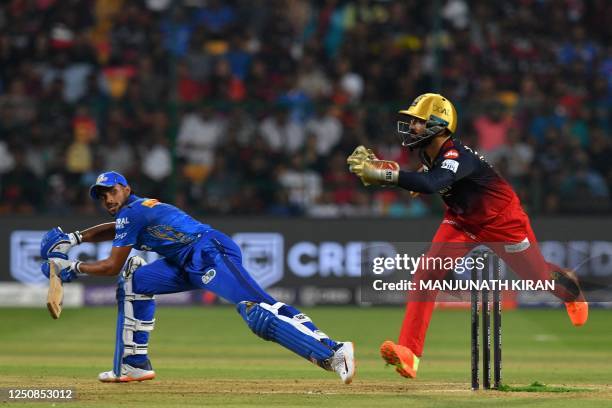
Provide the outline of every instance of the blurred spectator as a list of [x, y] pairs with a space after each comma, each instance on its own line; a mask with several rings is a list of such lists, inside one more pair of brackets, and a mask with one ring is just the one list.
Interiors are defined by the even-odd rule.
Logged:
[[215, 156], [214, 150], [222, 136], [226, 126], [225, 122], [219, 117], [210, 105], [204, 105], [195, 112], [185, 114], [182, 119], [178, 134], [177, 142], [179, 155], [187, 160], [189, 164], [200, 165], [206, 167], [210, 167], [214, 164]]
[[[152, 127], [150, 137], [150, 142], [140, 147], [139, 155], [142, 163], [141, 172], [150, 184], [151, 189], [158, 191], [162, 190], [172, 173], [172, 154], [169, 147], [169, 136], [168, 138], [169, 128], [168, 117], [163, 111], [153, 112]], [[163, 195], [157, 194], [155, 195], [160, 197]]]
[[[102, 158], [103, 167], [106, 169], [112, 169], [122, 173], [127, 173], [134, 165], [134, 153], [132, 147], [125, 141], [121, 137], [119, 130], [115, 127], [111, 127], [107, 131], [103, 146], [100, 147], [99, 152]], [[163, 162], [159, 164], [163, 166]]]
[[229, 170], [225, 157], [221, 156], [215, 161], [215, 165], [204, 186], [205, 211], [217, 214], [230, 214], [234, 211], [235, 199], [240, 190], [240, 181], [236, 174]]
[[3, 120], [3, 127], [12, 128], [26, 125], [32, 121], [36, 114], [36, 103], [35, 99], [27, 95], [23, 81], [19, 79], [16, 79], [11, 82], [7, 93], [0, 96], [0, 110], [2, 110], [1, 116]]
[[321, 67], [317, 65], [313, 56], [308, 54], [307, 53], [302, 59], [298, 68], [297, 87], [308, 95], [311, 99], [322, 99], [330, 95], [332, 87], [329, 79], [321, 68]]
[[327, 106], [323, 103], [318, 103], [315, 112], [315, 116], [308, 120], [305, 127], [306, 132], [310, 132], [315, 136], [316, 140], [317, 153], [321, 156], [328, 156], [333, 148], [339, 143], [342, 135], [342, 126], [340, 122], [334, 114], [335, 108], [332, 106]]
[[288, 106], [285, 104], [277, 104], [274, 110], [274, 113], [266, 118], [260, 123], [259, 130], [263, 138], [274, 151], [283, 151], [290, 154], [295, 152], [303, 146], [305, 140], [304, 129], [289, 118]]
[[487, 114], [477, 117], [474, 121], [473, 126], [476, 131], [477, 137], [478, 149], [483, 153], [491, 152], [501, 148], [507, 144], [507, 136], [512, 124], [512, 119], [504, 115], [502, 103], [496, 103], [488, 108]]
[[167, 87], [166, 78], [158, 73], [160, 72], [153, 66], [154, 62], [150, 57], [144, 56], [139, 62], [137, 76], [142, 92], [141, 91], [141, 96], [144, 102], [148, 105], [157, 105], [160, 100], [164, 100], [166, 97]]
[[230, 64], [227, 59], [219, 59], [214, 66], [213, 71], [206, 85], [206, 95], [210, 98], [221, 101], [234, 101], [232, 102], [242, 101], [246, 96], [246, 89], [241, 79], [237, 76], [233, 74]]
[[172, 54], [175, 56], [181, 57], [185, 55], [188, 49], [189, 42], [195, 26], [188, 16], [185, 10], [181, 6], [177, 7], [173, 7], [169, 13], [163, 15], [160, 25], [162, 35], [165, 48]]
[[516, 182], [522, 182], [524, 177], [528, 175], [534, 156], [534, 151], [533, 146], [520, 140], [517, 129], [510, 129], [507, 136], [507, 143], [497, 149], [488, 155], [487, 158], [494, 166], [503, 160], [506, 164], [506, 170], [503, 174], [511, 183]]
[[[25, 159], [26, 165], [36, 176], [42, 180], [46, 177], [52, 163], [51, 164], [52, 157], [56, 155], [61, 146], [45, 143], [43, 131], [42, 127], [38, 124], [34, 124], [29, 130], [28, 137], [31, 143], [31, 145], [25, 151]], [[4, 160], [1, 157], [0, 161]]]
[[298, 154], [294, 154], [291, 160], [289, 167], [281, 169], [278, 178], [280, 185], [287, 190], [289, 202], [304, 209], [315, 203], [322, 190], [322, 184], [321, 177], [313, 171], [306, 168], [304, 164], [304, 159], [302, 155]]
[[575, 211], [581, 207], [585, 211], [603, 209], [609, 208], [609, 190], [604, 178], [598, 173], [590, 168], [588, 156], [582, 152], [574, 158], [574, 167], [572, 173], [565, 178], [561, 184], [560, 189], [562, 204], [563, 208]]
[[14, 157], [9, 148], [6, 142], [0, 140], [0, 174], [3, 174], [13, 169], [15, 165], [15, 161]]
[[359, 74], [351, 70], [351, 65], [349, 60], [341, 59], [337, 62], [336, 69], [336, 74], [338, 77], [338, 84], [341, 91], [345, 93], [348, 97], [349, 102], [358, 102], [361, 98], [364, 88], [364, 80]]
[[12, 169], [0, 176], [0, 194], [1, 200], [0, 209], [0, 213], [5, 214], [33, 214], [42, 201], [39, 180], [33, 172], [27, 168], [23, 151], [18, 150], [13, 153], [14, 161], [14, 165]]

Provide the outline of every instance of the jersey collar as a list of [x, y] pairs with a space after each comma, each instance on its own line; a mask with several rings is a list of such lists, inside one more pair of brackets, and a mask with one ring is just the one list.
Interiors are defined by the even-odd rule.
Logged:
[[132, 204], [134, 202], [142, 198], [134, 194], [130, 194], [127, 201], [126, 200], [126, 205]]
[[141, 199], [140, 197], [135, 195], [136, 194], [130, 194], [130, 195], [122, 207], [120, 211], [124, 208], [128, 207], [133, 203], [138, 200]]
[[420, 149], [419, 152], [420, 158], [422, 163], [426, 165], [429, 168], [431, 168], [439, 161], [440, 157], [450, 149], [455, 147], [455, 139], [451, 136], [441, 145], [435, 157], [431, 158], [425, 153], [425, 149]]

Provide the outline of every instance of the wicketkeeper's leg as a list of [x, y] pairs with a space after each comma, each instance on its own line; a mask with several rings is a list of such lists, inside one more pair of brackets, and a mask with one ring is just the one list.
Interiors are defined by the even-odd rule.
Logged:
[[[409, 293], [405, 314], [397, 344], [410, 348], [418, 358], [422, 355], [426, 335], [433, 311], [438, 292], [433, 290], [417, 291]], [[457, 224], [446, 218], [435, 234], [429, 251], [425, 256], [443, 259], [447, 257], [455, 259], [465, 256], [476, 244], [472, 237]], [[413, 281], [417, 288], [421, 280], [439, 280], [444, 278], [449, 271], [444, 269], [435, 269], [420, 268], [414, 274]]]

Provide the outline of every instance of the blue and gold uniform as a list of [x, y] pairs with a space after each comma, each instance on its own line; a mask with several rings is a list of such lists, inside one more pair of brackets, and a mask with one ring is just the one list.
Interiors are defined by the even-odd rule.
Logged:
[[164, 258], [136, 269], [132, 287], [136, 293], [154, 294], [172, 293], [201, 288], [209, 290], [235, 304], [245, 300], [257, 302], [275, 303], [274, 299], [261, 289], [242, 266], [242, 257], [240, 249], [228, 236], [196, 220], [175, 206], [152, 199], [131, 195], [126, 203], [116, 215], [115, 226], [116, 234], [112, 244], [119, 247], [130, 246], [140, 250], [156, 252]]
[[[123, 272], [119, 276], [117, 294], [118, 312], [115, 353], [113, 371], [100, 374], [100, 380], [107, 382], [128, 381], [133, 380], [124, 371], [136, 373], [136, 380], [149, 379], [154, 376], [148, 356], [148, 341], [155, 322], [155, 295], [181, 292], [196, 289], [205, 289], [237, 305], [238, 311], [254, 333], [267, 340], [272, 340], [325, 369], [337, 372], [345, 383], [350, 382], [354, 373], [353, 343], [337, 343], [320, 331], [308, 317], [295, 308], [277, 301], [263, 290], [243, 267], [241, 249], [231, 238], [207, 224], [201, 223], [176, 207], [150, 198], [142, 198], [131, 193], [115, 216], [115, 228], [114, 247], [128, 247], [157, 253], [163, 257], [147, 265], [142, 258], [136, 256], [129, 259]], [[128, 187], [127, 180], [117, 172], [108, 172], [100, 175], [90, 191], [92, 198], [97, 199], [98, 187], [110, 188], [118, 184]]]

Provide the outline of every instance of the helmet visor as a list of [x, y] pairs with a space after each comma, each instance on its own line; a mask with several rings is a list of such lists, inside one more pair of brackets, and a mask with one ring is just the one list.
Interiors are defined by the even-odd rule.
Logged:
[[406, 135], [410, 134], [410, 126], [411, 122], [409, 121], [403, 120], [401, 119], [397, 121], [397, 131], [399, 134]]

